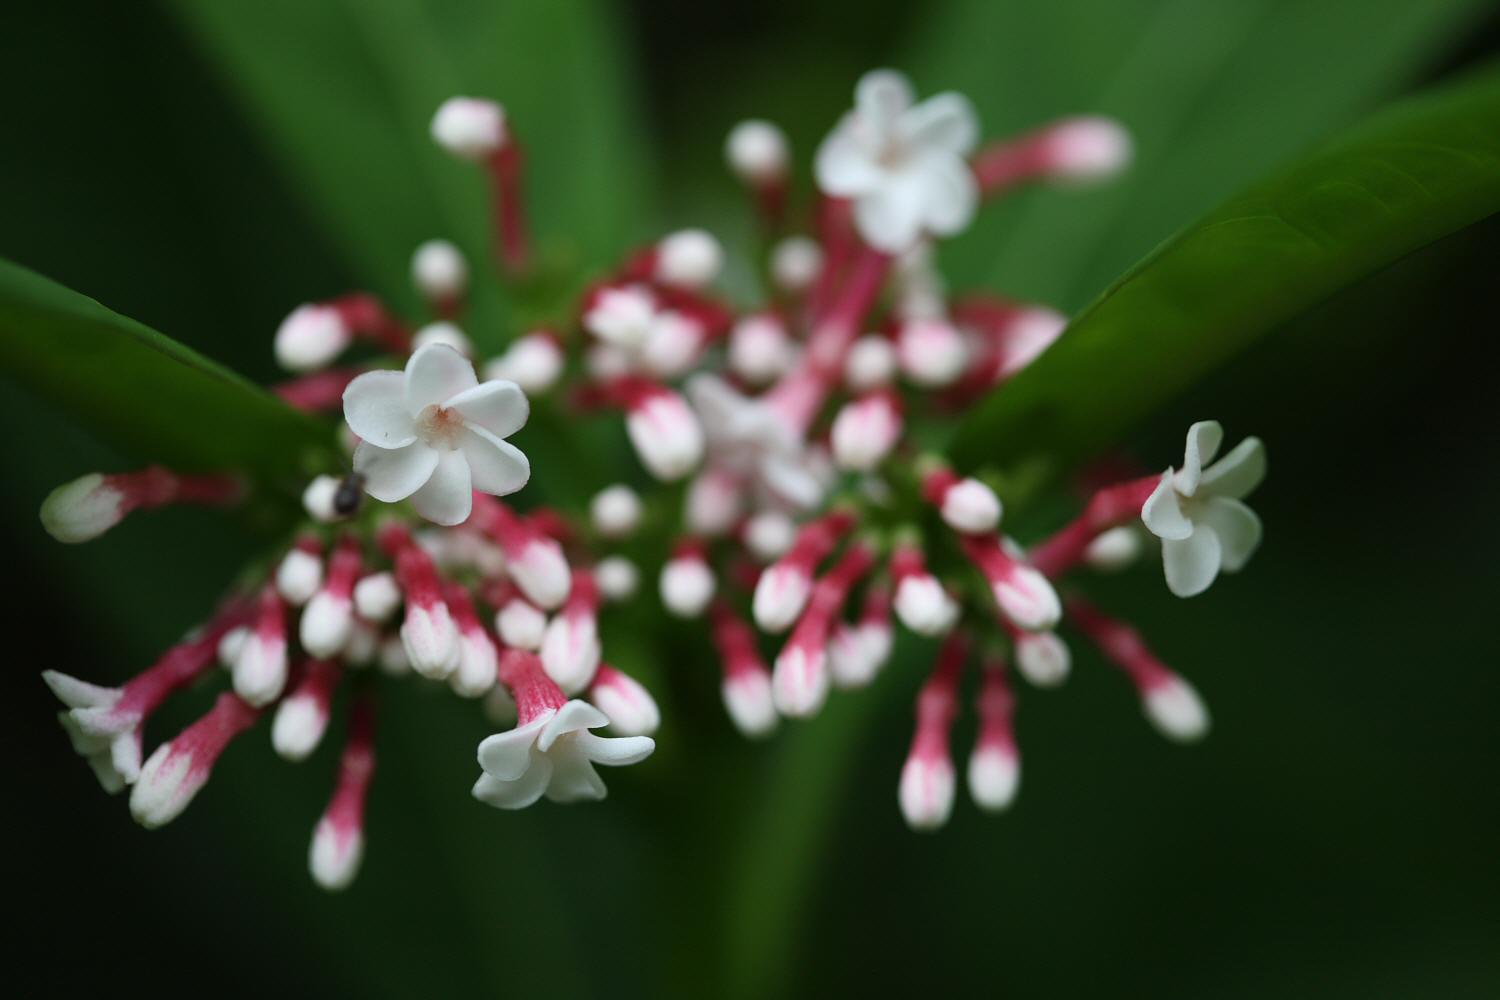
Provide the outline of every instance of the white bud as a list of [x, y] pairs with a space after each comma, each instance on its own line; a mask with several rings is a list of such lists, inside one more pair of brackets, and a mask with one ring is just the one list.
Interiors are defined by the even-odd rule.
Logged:
[[726, 140], [725, 155], [731, 171], [747, 184], [760, 185], [779, 182], [787, 175], [789, 157], [789, 148], [785, 133], [776, 125], [767, 121], [753, 119], [740, 122], [732, 128]]
[[542, 611], [527, 601], [517, 598], [509, 601], [497, 612], [495, 622], [496, 630], [505, 646], [534, 651], [541, 647], [547, 624], [547, 617]]
[[320, 821], [316, 828], [309, 855], [309, 867], [312, 878], [322, 888], [329, 891], [339, 891], [351, 884], [358, 871], [362, 859], [364, 840], [362, 832], [357, 829], [342, 829], [326, 819]]
[[1046, 631], [1052, 629], [1061, 618], [1062, 610], [1060, 601], [1054, 588], [1044, 575], [1031, 566], [1017, 563], [1005, 577], [992, 582], [992, 590], [996, 603], [1007, 618], [1020, 628], [1030, 631]]
[[458, 666], [450, 677], [450, 686], [460, 697], [475, 698], [483, 696], [495, 685], [497, 677], [498, 653], [494, 645], [481, 629], [460, 633]]
[[852, 345], [846, 359], [844, 376], [847, 387], [853, 392], [861, 393], [888, 385], [894, 377], [897, 366], [896, 349], [887, 337], [872, 334], [861, 337]]
[[723, 250], [717, 239], [702, 229], [687, 229], [668, 235], [657, 244], [656, 278], [665, 284], [690, 289], [700, 288], [715, 280], [722, 266]]
[[275, 581], [278, 592], [287, 603], [294, 606], [302, 606], [315, 594], [323, 581], [323, 562], [318, 556], [300, 548], [293, 548], [287, 552], [278, 566]]
[[535, 539], [528, 543], [516, 559], [508, 563], [508, 571], [520, 590], [532, 602], [543, 609], [554, 609], [562, 605], [572, 587], [572, 574], [564, 552], [556, 542], [550, 539]]
[[419, 674], [430, 679], [446, 679], [457, 666], [459, 652], [458, 633], [445, 603], [438, 602], [425, 607], [409, 605], [399, 633], [411, 667]]
[[1039, 687], [1056, 687], [1065, 681], [1071, 671], [1071, 657], [1068, 647], [1053, 631], [1021, 633], [1015, 640], [1016, 668], [1028, 682]]
[[371, 623], [379, 624], [389, 620], [401, 603], [402, 593], [392, 573], [382, 571], [365, 576], [355, 583], [353, 591], [354, 607], [360, 618]]
[[431, 135], [439, 145], [454, 155], [469, 159], [482, 159], [496, 152], [506, 142], [506, 126], [503, 108], [493, 101], [464, 97], [453, 97], [444, 102], [437, 110], [431, 124]]
[[902, 426], [901, 418], [892, 402], [882, 394], [849, 401], [841, 408], [832, 423], [830, 435], [834, 464], [845, 471], [870, 472], [894, 449], [900, 437]]
[[1165, 737], [1180, 742], [1192, 742], [1202, 738], [1209, 728], [1209, 718], [1207, 710], [1196, 690], [1181, 677], [1171, 676], [1163, 681], [1152, 685], [1144, 695], [1143, 706], [1149, 720]]
[[660, 724], [659, 708], [647, 689], [632, 677], [612, 669], [607, 675], [602, 675], [590, 689], [589, 700], [609, 718], [611, 727], [618, 736], [650, 736], [656, 732]]
[[630, 349], [637, 349], [644, 343], [656, 312], [656, 301], [650, 290], [642, 286], [633, 285], [626, 287], [612, 287], [601, 290], [582, 320], [584, 327], [603, 342]]
[[745, 527], [744, 540], [752, 555], [763, 562], [769, 562], [778, 558], [789, 550], [795, 542], [797, 527], [792, 518], [783, 512], [771, 510], [759, 513], [750, 518]]
[[239, 651], [233, 670], [233, 686], [236, 694], [248, 704], [258, 707], [269, 704], [280, 695], [286, 682], [288, 670], [286, 644], [284, 640], [263, 637], [252, 631], [247, 636]]
[[787, 293], [796, 294], [807, 290], [817, 278], [823, 264], [823, 252], [818, 243], [807, 236], [790, 236], [777, 243], [772, 252], [770, 265], [772, 278], [777, 287]]
[[528, 395], [543, 393], [553, 387], [562, 373], [565, 361], [562, 349], [554, 338], [545, 334], [529, 334], [516, 339], [503, 354], [489, 362], [484, 371], [485, 380], [512, 380]]
[[1136, 561], [1142, 550], [1142, 537], [1134, 527], [1126, 525], [1110, 529], [1098, 535], [1087, 547], [1084, 554], [1085, 561], [1092, 568], [1103, 571], [1116, 571], [1127, 567]]
[[1133, 155], [1133, 143], [1130, 135], [1119, 122], [1104, 117], [1079, 117], [1059, 124], [1051, 129], [1047, 141], [1051, 172], [1057, 177], [1084, 182], [1105, 179], [1119, 172], [1129, 163]]
[[301, 614], [299, 625], [299, 637], [305, 650], [313, 656], [322, 659], [332, 658], [342, 651], [349, 639], [354, 621], [351, 603], [348, 598], [335, 595], [326, 590], [319, 590], [308, 603]]
[[741, 733], [752, 738], [762, 738], [772, 733], [777, 727], [779, 718], [774, 705], [770, 678], [763, 669], [735, 671], [724, 679], [721, 690], [726, 710]]
[[327, 711], [315, 698], [309, 695], [287, 697], [278, 706], [272, 725], [272, 744], [279, 756], [291, 761], [301, 761], [312, 753], [324, 735], [329, 720]]
[[547, 674], [566, 694], [573, 695], [585, 689], [592, 680], [599, 665], [601, 652], [595, 619], [591, 616], [578, 616], [564, 613], [556, 616], [548, 623], [542, 639], [539, 655]]
[[120, 491], [109, 484], [103, 475], [95, 473], [84, 476], [54, 489], [43, 502], [40, 511], [40, 518], [44, 527], [53, 538], [63, 543], [80, 543], [100, 536], [120, 521], [124, 515], [122, 504], [124, 497]]
[[606, 599], [615, 602], [627, 600], [635, 594], [639, 584], [639, 572], [634, 563], [622, 556], [610, 556], [600, 561], [595, 568], [595, 578], [601, 594]]
[[283, 320], [275, 335], [273, 349], [278, 363], [285, 369], [295, 372], [309, 372], [326, 366], [348, 347], [352, 339], [352, 332], [345, 323], [338, 309], [327, 305], [306, 304], [297, 308]]
[[909, 576], [903, 579], [897, 589], [893, 603], [896, 615], [908, 629], [921, 635], [936, 636], [945, 634], [957, 620], [959, 608], [935, 577], [927, 576]]
[[969, 792], [977, 806], [988, 811], [1002, 811], [1011, 805], [1017, 793], [1020, 777], [1019, 759], [1014, 754], [999, 746], [980, 744], [969, 758], [967, 776]]
[[696, 319], [674, 310], [658, 312], [650, 324], [646, 338], [641, 349], [641, 361], [647, 370], [660, 378], [671, 379], [685, 374], [698, 359], [703, 341], [703, 329]]
[[743, 504], [742, 485], [738, 477], [722, 469], [709, 468], [694, 478], [690, 484], [684, 506], [684, 517], [689, 530], [696, 535], [718, 537], [729, 531], [739, 518]]
[[812, 590], [812, 580], [806, 572], [796, 567], [777, 564], [767, 568], [758, 579], [752, 602], [752, 611], [755, 622], [762, 630], [773, 634], [783, 632], [797, 620], [806, 604]]
[[664, 605], [674, 615], [684, 618], [694, 618], [702, 614], [715, 593], [716, 585], [713, 575], [706, 562], [696, 556], [672, 558], [663, 568], [659, 583], [660, 594]]
[[417, 330], [413, 337], [412, 346], [413, 352], [431, 344], [445, 344], [452, 347], [466, 357], [472, 358], [474, 351], [473, 343], [457, 325], [446, 321], [439, 321], [428, 324]]
[[731, 332], [728, 349], [728, 360], [731, 370], [751, 384], [763, 384], [781, 375], [790, 367], [795, 355], [792, 342], [782, 321], [773, 315], [759, 313], [746, 316], [737, 321]]
[[962, 373], [968, 358], [967, 348], [961, 333], [946, 320], [934, 318], [910, 321], [902, 326], [897, 345], [898, 358], [902, 371], [917, 385], [927, 388], [937, 388], [953, 383]]
[[462, 295], [466, 289], [469, 275], [467, 262], [456, 246], [447, 240], [433, 239], [419, 245], [413, 256], [411, 266], [413, 282], [423, 296], [432, 301], [452, 300]]
[[946, 524], [955, 530], [968, 534], [989, 534], [998, 527], [1002, 512], [1001, 501], [987, 485], [973, 478], [966, 478], [949, 487], [944, 494], [941, 509], [941, 515]]
[[697, 419], [682, 398], [674, 393], [661, 393], [649, 397], [627, 414], [627, 433], [638, 456], [651, 474], [661, 481], [674, 481], [682, 478], [694, 469], [702, 458], [704, 447], [703, 431]]
[[208, 768], [195, 767], [191, 751], [175, 752], [172, 743], [160, 745], [146, 761], [132, 790], [130, 808], [133, 816], [143, 827], [156, 828], [168, 823], [182, 812], [210, 778]]
[[817, 714], [826, 702], [830, 684], [826, 653], [822, 650], [808, 650], [799, 645], [788, 645], [779, 654], [774, 664], [772, 678], [772, 691], [776, 707], [783, 715], [793, 718], [809, 718]]
[[340, 486], [340, 480], [334, 476], [321, 475], [314, 478], [304, 490], [301, 498], [305, 510], [311, 518], [320, 523], [332, 523], [341, 519], [334, 506], [334, 500]]
[[593, 497], [590, 507], [591, 518], [596, 531], [606, 538], [621, 538], [629, 536], [638, 528], [642, 514], [642, 504], [638, 495], [630, 487], [617, 483], [601, 491]]
[[226, 669], [232, 670], [246, 641], [250, 634], [250, 628], [243, 626], [238, 626], [225, 632], [218, 643], [216, 652], [219, 663]]
[[901, 774], [898, 795], [899, 803], [904, 817], [911, 828], [920, 831], [936, 830], [946, 823], [952, 811], [955, 787], [955, 775], [951, 762], [946, 759], [912, 756], [906, 761]]

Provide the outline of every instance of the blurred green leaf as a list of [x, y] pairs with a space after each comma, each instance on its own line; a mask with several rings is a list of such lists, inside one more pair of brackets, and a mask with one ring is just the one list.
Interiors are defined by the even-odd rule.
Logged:
[[1401, 90], [1490, 4], [1483, 0], [1148, 0], [1031, 4], [963, 0], [942, 6], [906, 61], [924, 92], [952, 87], [973, 98], [987, 134], [1004, 135], [1068, 114], [1099, 113], [1116, 116], [1130, 128], [1137, 141], [1137, 159], [1128, 174], [1096, 190], [1036, 190], [985, 211], [973, 230], [944, 250], [945, 271], [956, 286], [977, 284], [1073, 310], [1177, 227]]
[[1260, 336], [1349, 284], [1442, 237], [1500, 211], [1500, 71], [1492, 71], [1403, 103], [1342, 136], [1228, 202], [1168, 241], [1112, 285], [1036, 363], [980, 405], [960, 427], [953, 454], [960, 463], [1004, 462], [1011, 470], [1049, 475], [1107, 445], [1162, 401], [1185, 388]]
[[89, 427], [101, 440], [142, 461], [159, 461], [182, 470], [246, 470], [268, 478], [296, 472], [305, 453], [330, 444], [328, 429], [235, 374], [169, 338], [18, 265], [0, 259], [0, 371]]
[[[493, 97], [503, 102], [510, 127], [527, 150], [528, 209], [541, 251], [548, 260], [575, 271], [618, 254], [644, 213], [645, 154], [615, 19], [607, 5], [583, 0], [544, 4], [371, 0], [306, 3], [299, 0], [223, 0], [211, 4], [182, 2], [171, 5], [226, 74], [319, 219], [365, 283], [410, 313], [420, 306], [409, 286], [408, 262], [418, 242], [440, 236], [460, 245], [480, 272], [491, 259], [486, 188], [480, 169], [444, 154], [429, 140], [429, 121], [442, 99], [459, 94]], [[506, 307], [495, 280], [473, 281], [470, 335], [490, 350], [504, 340]]]

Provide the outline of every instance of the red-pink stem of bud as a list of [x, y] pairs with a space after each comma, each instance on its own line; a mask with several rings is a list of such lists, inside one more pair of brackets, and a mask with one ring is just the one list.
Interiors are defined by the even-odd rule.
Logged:
[[1174, 676], [1173, 672], [1152, 653], [1137, 630], [1125, 623], [1108, 617], [1084, 599], [1075, 596], [1069, 598], [1066, 603], [1067, 621], [1094, 643], [1104, 656], [1121, 668], [1131, 679], [1142, 695], [1168, 681]]
[[341, 409], [343, 394], [349, 383], [365, 370], [357, 367], [348, 367], [325, 370], [283, 382], [272, 386], [272, 392], [294, 408], [311, 413], [333, 412]]
[[156, 710], [170, 695], [192, 683], [205, 674], [215, 664], [218, 643], [227, 632], [248, 622], [252, 614], [252, 604], [240, 599], [234, 599], [224, 606], [200, 632], [163, 653], [153, 665], [126, 683], [113, 710], [122, 713], [137, 713], [143, 720]]
[[957, 689], [968, 652], [968, 642], [961, 632], [955, 631], [948, 636], [940, 649], [931, 673], [918, 695], [916, 706], [916, 724], [910, 756], [929, 759], [946, 758], [949, 754], [948, 746], [950, 730], [957, 713]]
[[533, 652], [507, 648], [502, 654], [499, 663], [499, 679], [509, 690], [517, 706], [518, 724], [523, 726], [545, 712], [561, 708], [568, 701], [562, 691], [547, 675], [539, 658]]
[[411, 334], [386, 308], [375, 295], [362, 293], [353, 293], [331, 301], [327, 304], [338, 311], [345, 326], [356, 336], [370, 341], [391, 353], [404, 354], [411, 350]]
[[1006, 661], [1001, 657], [993, 655], [986, 660], [981, 688], [977, 700], [977, 711], [980, 722], [978, 745], [1001, 748], [1014, 756], [1015, 746], [1013, 727], [1015, 699], [1010, 689], [1006, 674]]
[[373, 693], [365, 689], [355, 694], [351, 704], [347, 739], [341, 755], [335, 790], [323, 818], [338, 830], [347, 833], [362, 828], [368, 789], [373, 776], [375, 764], [374, 742], [375, 718]]
[[971, 165], [982, 195], [989, 197], [1006, 192], [1022, 184], [1047, 178], [1055, 166], [1050, 143], [1054, 127], [1048, 126], [1032, 132], [990, 144], [977, 153]]
[[1078, 564], [1092, 541], [1102, 532], [1127, 523], [1139, 517], [1144, 504], [1160, 483], [1160, 475], [1153, 475], [1108, 487], [1095, 493], [1080, 516], [1049, 538], [1032, 548], [1030, 558], [1034, 567], [1047, 576], [1055, 578]]
[[823, 648], [852, 587], [874, 564], [874, 554], [869, 546], [856, 542], [849, 547], [834, 566], [816, 581], [805, 608], [788, 640], [788, 646], [812, 650]]
[[507, 140], [489, 159], [488, 164], [493, 188], [494, 224], [497, 248], [504, 269], [512, 276], [524, 274], [530, 268], [531, 248], [523, 195], [523, 181], [524, 153], [513, 138]]
[[729, 677], [748, 672], [768, 672], [757, 646], [753, 630], [724, 601], [715, 601], [710, 610], [713, 640], [722, 662], [724, 676]]

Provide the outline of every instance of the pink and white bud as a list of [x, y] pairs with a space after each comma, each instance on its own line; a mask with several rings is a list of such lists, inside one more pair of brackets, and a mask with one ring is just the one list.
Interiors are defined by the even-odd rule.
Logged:
[[443, 596], [439, 576], [430, 556], [418, 546], [404, 527], [393, 523], [382, 528], [379, 535], [380, 544], [394, 560], [397, 582], [405, 597], [405, 614], [399, 633], [410, 667], [419, 674], [430, 679], [446, 679], [457, 666], [459, 652], [458, 631]]
[[341, 516], [335, 506], [335, 499], [339, 491], [341, 482], [338, 478], [327, 475], [319, 475], [312, 480], [304, 490], [301, 498], [304, 509], [311, 518], [319, 523], [330, 524], [340, 520]]
[[299, 637], [305, 650], [315, 658], [324, 659], [332, 658], [342, 651], [349, 640], [354, 620], [353, 593], [362, 564], [359, 541], [352, 535], [345, 535], [330, 560], [326, 579], [304, 608], [299, 625]]
[[1004, 617], [1020, 628], [1030, 631], [1048, 631], [1055, 627], [1061, 617], [1061, 604], [1053, 587], [1044, 575], [1024, 561], [1024, 557], [1018, 549], [994, 535], [979, 536], [959, 534], [958, 539], [965, 554], [988, 581], [996, 604]]
[[639, 495], [627, 485], [617, 484], [600, 491], [592, 498], [590, 506], [591, 520], [596, 531], [605, 538], [618, 539], [627, 537], [634, 533], [639, 526], [643, 510]]
[[1086, 116], [1065, 120], [1047, 129], [1045, 144], [1048, 171], [1054, 178], [1085, 182], [1102, 180], [1114, 176], [1128, 165], [1133, 155], [1133, 143], [1129, 132], [1117, 121], [1105, 117]]
[[452, 97], [441, 104], [431, 121], [431, 136], [437, 144], [453, 155], [472, 160], [482, 160], [496, 153], [508, 141], [504, 109], [494, 101], [465, 97]]
[[295, 546], [289, 550], [278, 565], [275, 577], [277, 590], [289, 605], [299, 607], [307, 603], [322, 585], [324, 568], [321, 556], [321, 545], [315, 537], [310, 536], [299, 540]]
[[600, 599], [598, 589], [591, 571], [580, 569], [573, 573], [573, 587], [561, 610], [546, 627], [540, 649], [540, 657], [547, 674], [563, 692], [570, 695], [584, 690], [593, 679], [600, 663], [601, 648], [597, 628], [597, 615]]
[[273, 349], [278, 364], [291, 372], [310, 372], [327, 366], [353, 342], [354, 334], [341, 311], [333, 305], [308, 303], [298, 307], [282, 321], [275, 335]]
[[824, 255], [821, 246], [814, 240], [805, 236], [792, 236], [779, 241], [772, 250], [770, 267], [773, 283], [784, 293], [796, 295], [808, 290], [816, 280], [823, 266]]
[[686, 289], [698, 289], [710, 283], [718, 276], [723, 264], [723, 250], [718, 240], [703, 229], [686, 229], [668, 235], [656, 245], [655, 278], [663, 284]]
[[547, 625], [547, 615], [523, 598], [517, 597], [506, 602], [496, 614], [495, 624], [497, 632], [504, 646], [530, 651], [540, 650]]
[[779, 719], [774, 702], [771, 677], [760, 655], [753, 633], [746, 623], [740, 620], [723, 601], [715, 603], [712, 609], [712, 637], [721, 660], [723, 671], [721, 692], [727, 711], [736, 727], [745, 735], [752, 738], [766, 737], [776, 729]]
[[645, 370], [658, 378], [673, 379], [686, 374], [698, 360], [707, 342], [707, 331], [698, 319], [685, 313], [672, 310], [665, 310], [658, 313], [653, 319], [640, 352], [640, 360]]
[[498, 357], [489, 362], [484, 369], [485, 380], [513, 380], [528, 396], [546, 392], [556, 384], [564, 369], [565, 357], [561, 344], [551, 333], [538, 332], [525, 335], [517, 339]]
[[724, 468], [710, 467], [698, 473], [690, 483], [685, 500], [684, 517], [688, 530], [694, 534], [706, 537], [719, 537], [727, 533], [739, 521], [743, 508], [744, 496], [744, 484], [740, 476]]
[[883, 586], [876, 585], [869, 588], [864, 600], [864, 607], [859, 621], [854, 623], [840, 623], [835, 629], [829, 644], [829, 669], [834, 686], [843, 689], [852, 689], [866, 686], [871, 683], [890, 657], [894, 642], [894, 635], [890, 623], [890, 596]]
[[757, 583], [752, 603], [753, 618], [762, 630], [774, 634], [784, 631], [796, 621], [809, 600], [813, 587], [813, 575], [818, 566], [855, 523], [853, 516], [844, 511], [837, 511], [802, 525], [790, 550], [761, 574]]
[[596, 565], [594, 573], [601, 594], [604, 599], [613, 602], [621, 602], [629, 599], [637, 592], [639, 585], [639, 572], [635, 564], [624, 556], [610, 556], [602, 560]]
[[1006, 680], [1004, 659], [992, 658], [985, 663], [984, 677], [978, 699], [979, 733], [968, 763], [967, 776], [970, 795], [979, 807], [988, 811], [1002, 811], [1010, 806], [1018, 790], [1020, 775], [1020, 761], [1013, 730], [1013, 721], [1015, 701]]
[[1143, 546], [1141, 533], [1132, 526], [1119, 526], [1099, 534], [1085, 549], [1083, 557], [1088, 566], [1096, 570], [1107, 572], [1119, 571], [1132, 565], [1140, 556]]
[[243, 486], [235, 477], [220, 475], [179, 475], [159, 466], [149, 466], [136, 472], [112, 474], [90, 474], [54, 489], [43, 502], [39, 514], [44, 527], [56, 540], [67, 543], [78, 543], [99, 537], [133, 511], [150, 509], [174, 503], [189, 503], [222, 506], [234, 503], [243, 497]]
[[904, 323], [898, 335], [897, 348], [898, 362], [903, 373], [914, 383], [925, 388], [936, 388], [951, 384], [961, 375], [968, 360], [968, 350], [961, 332], [944, 318], [923, 318]]
[[239, 626], [224, 633], [220, 639], [216, 650], [217, 660], [222, 667], [227, 670], [232, 670], [241, 650], [250, 633], [250, 629], [245, 626]]
[[845, 384], [853, 392], [862, 393], [888, 386], [895, 377], [897, 366], [896, 349], [888, 338], [877, 335], [868, 335], [858, 338], [850, 348], [845, 360], [844, 375]]
[[342, 667], [336, 662], [318, 659], [307, 662], [300, 681], [278, 705], [272, 724], [272, 744], [277, 753], [286, 760], [300, 761], [308, 757], [316, 748], [327, 729], [333, 695], [342, 675]]
[[255, 723], [262, 711], [228, 692], [219, 695], [211, 710], [153, 753], [142, 767], [131, 794], [130, 809], [137, 822], [148, 828], [160, 827], [178, 816], [207, 782], [217, 759], [231, 740]]
[[325, 890], [336, 891], [347, 887], [355, 877], [362, 859], [364, 843], [363, 826], [366, 797], [374, 769], [373, 724], [373, 705], [367, 695], [356, 698], [352, 706], [348, 739], [341, 757], [335, 790], [329, 805], [316, 827], [309, 853], [309, 868], [314, 881]]
[[762, 385], [784, 374], [791, 366], [797, 353], [783, 321], [772, 313], [754, 313], [741, 318], [731, 330], [728, 347], [728, 362], [731, 370], [751, 385]]
[[656, 298], [647, 287], [636, 285], [621, 287], [604, 287], [594, 295], [581, 320], [585, 329], [604, 343], [632, 351], [637, 350], [645, 343], [657, 310]]
[[1002, 515], [1002, 506], [998, 497], [990, 487], [976, 479], [968, 478], [960, 479], [947, 468], [938, 468], [924, 475], [922, 486], [924, 498], [937, 507], [945, 523], [956, 531], [971, 535], [986, 535], [994, 532], [998, 526]]
[[254, 623], [239, 652], [232, 672], [234, 690], [245, 702], [255, 707], [265, 706], [279, 697], [287, 680], [288, 671], [285, 605], [273, 585], [267, 585], [261, 590]]
[[645, 687], [629, 676], [607, 665], [601, 665], [589, 689], [588, 700], [603, 712], [609, 718], [610, 726], [619, 736], [652, 736], [660, 726], [660, 713], [657, 704]]
[[471, 340], [456, 324], [446, 321], [438, 321], [426, 325], [417, 330], [412, 339], [412, 350], [415, 351], [432, 344], [443, 344], [451, 347], [467, 358], [472, 358], [474, 354], [474, 346]]
[[413, 283], [423, 297], [443, 309], [451, 309], [464, 295], [468, 287], [469, 271], [467, 262], [459, 249], [449, 241], [434, 238], [419, 245], [412, 258], [411, 269]]
[[479, 620], [468, 591], [460, 585], [451, 583], [444, 589], [445, 599], [459, 634], [457, 667], [449, 677], [451, 688], [462, 698], [480, 698], [496, 684], [499, 651]]
[[776, 658], [771, 677], [774, 703], [779, 713], [792, 718], [809, 718], [817, 714], [826, 702], [830, 684], [826, 647], [806, 643], [789, 643]]
[[697, 466], [702, 458], [704, 449], [703, 431], [695, 415], [682, 397], [670, 390], [657, 386], [638, 395], [629, 406], [626, 422], [627, 432], [636, 453], [649, 472], [659, 480], [670, 482], [683, 478]]
[[870, 472], [891, 453], [901, 436], [903, 424], [898, 397], [886, 391], [875, 391], [845, 404], [835, 417], [830, 431], [834, 464], [846, 471]]
[[664, 566], [658, 583], [663, 604], [671, 614], [683, 618], [696, 618], [705, 612], [716, 591], [716, 581], [706, 559], [706, 554], [701, 544], [692, 539], [679, 543], [671, 559]]
[[1017, 668], [1021, 674], [1030, 683], [1038, 687], [1055, 687], [1061, 685], [1069, 676], [1071, 669], [1071, 656], [1067, 644], [1053, 631], [1033, 632], [1013, 628], [1010, 633], [1013, 640]]
[[783, 183], [787, 177], [790, 156], [787, 138], [782, 129], [771, 122], [755, 119], [738, 122], [731, 130], [726, 140], [725, 155], [730, 170], [745, 184], [756, 187]]
[[773, 694], [777, 708], [782, 714], [792, 717], [805, 718], [817, 714], [826, 700], [830, 682], [827, 651], [834, 624], [852, 586], [869, 570], [874, 560], [873, 550], [857, 540], [848, 547], [835, 565], [818, 580], [792, 633], [775, 662], [772, 677]]
[[960, 609], [936, 577], [928, 572], [922, 551], [913, 544], [902, 542], [895, 547], [890, 560], [890, 572], [895, 591], [893, 606], [898, 618], [908, 629], [921, 635], [934, 636], [946, 634], [957, 621]]
[[394, 576], [390, 572], [382, 571], [362, 577], [355, 585], [353, 591], [353, 607], [360, 619], [373, 624], [382, 624], [390, 619], [401, 604], [402, 595]]
[[541, 534], [534, 526], [519, 518], [505, 505], [491, 498], [480, 499], [476, 493], [474, 524], [498, 542], [506, 561], [506, 571], [521, 591], [530, 601], [544, 609], [556, 609], [566, 599], [572, 586], [572, 573], [562, 548], [556, 541]]
[[1196, 690], [1183, 678], [1174, 674], [1155, 680], [1143, 688], [1142, 694], [1144, 711], [1151, 722], [1165, 737], [1180, 742], [1194, 742], [1206, 735], [1209, 727], [1209, 716], [1205, 705]]
[[919, 694], [916, 709], [917, 722], [910, 750], [900, 777], [898, 801], [905, 820], [912, 829], [920, 831], [936, 830], [946, 823], [952, 811], [956, 779], [949, 743], [952, 724], [957, 714], [957, 688], [967, 651], [966, 642], [956, 633], [947, 639], [939, 653], [931, 675]]
[[769, 510], [758, 513], [746, 522], [743, 534], [744, 543], [755, 558], [763, 562], [767, 562], [779, 558], [790, 550], [796, 540], [797, 526], [790, 516], [780, 511]]

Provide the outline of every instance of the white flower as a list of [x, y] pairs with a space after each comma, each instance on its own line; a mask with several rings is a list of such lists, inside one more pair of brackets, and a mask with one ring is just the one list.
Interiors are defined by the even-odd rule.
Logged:
[[462, 254], [454, 244], [445, 240], [435, 239], [422, 243], [415, 252], [411, 264], [413, 282], [424, 296], [435, 301], [453, 300], [464, 293], [468, 282], [468, 265]]
[[896, 254], [909, 248], [925, 233], [950, 236], [966, 228], [973, 216], [977, 201], [977, 184], [965, 159], [977, 140], [977, 119], [968, 101], [956, 93], [944, 93], [915, 105], [910, 84], [903, 75], [887, 69], [866, 74], [857, 85], [855, 107], [823, 142], [815, 160], [818, 186], [829, 195], [852, 199], [856, 224], [864, 239], [878, 249]]
[[810, 467], [809, 456], [792, 431], [763, 400], [743, 395], [715, 375], [699, 374], [688, 382], [687, 391], [708, 441], [708, 447], [716, 463], [733, 472], [755, 477], [756, 483], [779, 500], [798, 508], [810, 509], [820, 502], [826, 490]]
[[1189, 430], [1183, 468], [1167, 470], [1142, 509], [1142, 519], [1148, 529], [1163, 540], [1163, 557], [1166, 581], [1171, 592], [1184, 598], [1206, 591], [1221, 570], [1232, 573], [1243, 567], [1261, 541], [1262, 523], [1242, 500], [1261, 482], [1266, 470], [1265, 448], [1257, 438], [1248, 438], [1218, 462], [1203, 468], [1216, 455], [1222, 441], [1222, 427], [1215, 421], [1193, 423]]
[[351, 429], [362, 438], [354, 456], [354, 470], [364, 476], [366, 492], [380, 501], [396, 502], [409, 498], [420, 515], [440, 525], [457, 525], [470, 515], [473, 489], [499, 496], [515, 492], [527, 483], [531, 471], [525, 454], [503, 440], [526, 424], [530, 405], [517, 385], [500, 379], [478, 384], [472, 365], [457, 351], [445, 344], [432, 344], [415, 351], [403, 372], [381, 370], [364, 373], [350, 383], [343, 396], [345, 417]]
[[488, 737], [479, 745], [478, 760], [484, 771], [473, 788], [474, 797], [497, 808], [520, 809], [533, 804], [544, 795], [555, 803], [604, 799], [607, 789], [592, 765], [622, 766], [637, 763], [653, 753], [655, 741], [645, 736], [609, 738], [594, 735], [589, 730], [608, 725], [610, 720], [601, 710], [580, 700], [571, 700], [558, 709], [546, 709], [523, 726]]

